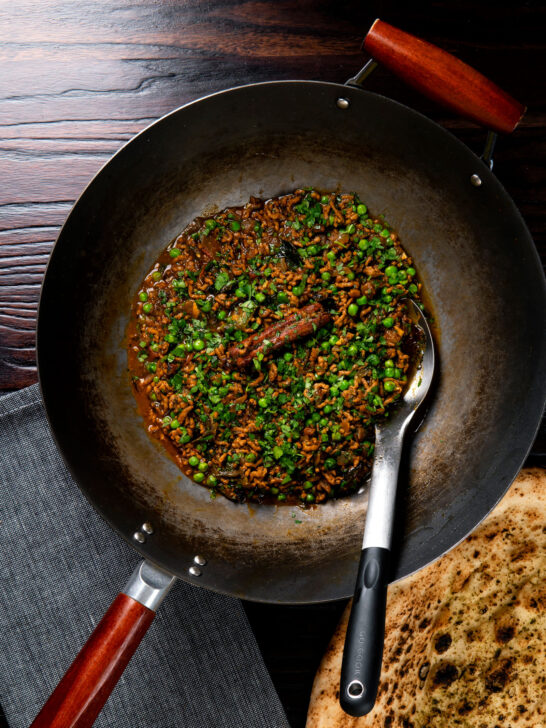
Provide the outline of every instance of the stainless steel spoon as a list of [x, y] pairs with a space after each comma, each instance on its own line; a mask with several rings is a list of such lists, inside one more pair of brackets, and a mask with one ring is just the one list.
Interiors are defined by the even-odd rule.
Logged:
[[385, 626], [385, 615], [389, 565], [399, 467], [404, 437], [409, 423], [428, 392], [433, 377], [435, 362], [434, 344], [426, 318], [417, 304], [409, 299], [408, 311], [416, 326], [423, 332], [424, 340], [420, 365], [415, 371], [398, 408], [392, 417], [375, 427], [375, 453], [371, 479], [363, 543], [352, 608], [346, 635], [341, 675], [340, 702], [344, 711], [353, 716], [358, 717], [366, 714], [374, 707], [381, 669]]

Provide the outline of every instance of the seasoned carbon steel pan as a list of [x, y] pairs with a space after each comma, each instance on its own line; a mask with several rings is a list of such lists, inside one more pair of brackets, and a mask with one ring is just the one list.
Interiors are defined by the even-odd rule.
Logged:
[[[78, 199], [59, 236], [47, 270], [40, 303], [38, 330], [39, 375], [48, 417], [58, 445], [77, 483], [102, 516], [140, 553], [175, 576], [215, 590], [253, 600], [294, 604], [339, 599], [352, 593], [360, 550], [367, 493], [304, 510], [288, 506], [240, 506], [220, 497], [211, 501], [207, 490], [190, 482], [146, 432], [131, 392], [124, 339], [134, 292], [162, 249], [198, 214], [245, 203], [251, 195], [269, 197], [310, 185], [323, 190], [356, 191], [375, 214], [384, 213], [413, 258], [428, 295], [436, 324], [440, 372], [428, 417], [413, 440], [403, 481], [393, 578], [402, 577], [432, 561], [467, 535], [499, 501], [521, 467], [538, 427], [545, 395], [545, 281], [532, 240], [515, 205], [487, 165], [442, 127], [403, 105], [353, 86], [307, 81], [287, 81], [249, 85], [214, 94], [175, 110], [140, 133], [113, 157]], [[502, 94], [491, 98], [472, 85], [479, 76], [452, 58], [397, 31], [378, 23], [366, 41], [377, 57], [398, 70], [426, 91], [426, 78], [432, 78], [433, 96], [463, 105], [468, 115], [504, 131], [518, 123], [517, 105]], [[472, 83], [466, 98], [449, 87], [454, 78]], [[415, 46], [423, 54], [420, 59], [408, 52]]]

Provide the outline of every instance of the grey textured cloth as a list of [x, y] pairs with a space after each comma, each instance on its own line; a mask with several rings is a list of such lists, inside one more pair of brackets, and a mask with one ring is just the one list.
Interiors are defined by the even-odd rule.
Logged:
[[[27, 728], [116, 594], [125, 584], [139, 558], [95, 513], [70, 477], [52, 439], [37, 386], [29, 389], [0, 398], [0, 465], [2, 474], [0, 619], [2, 635], [1, 702], [11, 728]], [[179, 582], [173, 588], [95, 725], [107, 728], [288, 728], [287, 721], [239, 601]]]

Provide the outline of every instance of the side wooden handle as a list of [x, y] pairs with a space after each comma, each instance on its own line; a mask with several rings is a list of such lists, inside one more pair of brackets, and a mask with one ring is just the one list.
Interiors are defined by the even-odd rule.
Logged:
[[378, 19], [374, 22], [364, 41], [364, 48], [375, 60], [385, 66], [407, 83], [431, 99], [480, 125], [497, 132], [508, 133], [514, 130], [525, 112], [526, 108], [481, 74], [455, 57], [431, 44], [396, 28]]
[[155, 612], [125, 594], [120, 593], [113, 602], [32, 724], [30, 728], [90, 728], [104, 705], [155, 616]]

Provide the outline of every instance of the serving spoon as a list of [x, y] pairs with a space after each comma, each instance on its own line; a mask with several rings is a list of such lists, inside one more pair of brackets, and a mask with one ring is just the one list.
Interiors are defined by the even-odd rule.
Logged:
[[367, 714], [374, 707], [380, 676], [383, 650], [387, 588], [398, 475], [404, 437], [410, 422], [429, 391], [435, 367], [434, 343], [426, 318], [418, 305], [409, 298], [408, 312], [416, 327], [421, 330], [423, 338], [421, 362], [415, 370], [398, 408], [390, 418], [375, 427], [375, 453], [372, 471], [362, 550], [351, 612], [346, 634], [341, 674], [340, 703], [345, 712], [356, 717]]

